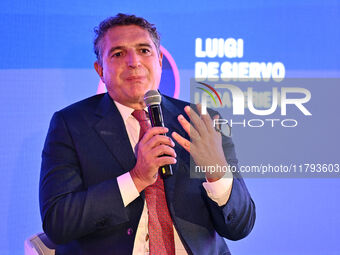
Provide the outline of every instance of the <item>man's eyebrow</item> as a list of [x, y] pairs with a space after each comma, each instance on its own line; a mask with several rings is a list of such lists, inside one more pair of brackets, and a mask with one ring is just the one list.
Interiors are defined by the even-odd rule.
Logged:
[[140, 47], [147, 47], [152, 48], [152, 45], [148, 43], [142, 43], [138, 44], [135, 46]]

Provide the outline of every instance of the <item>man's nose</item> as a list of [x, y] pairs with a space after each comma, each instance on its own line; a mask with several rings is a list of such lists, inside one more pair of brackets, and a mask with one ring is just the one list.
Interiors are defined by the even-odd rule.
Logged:
[[132, 68], [136, 68], [136, 67], [140, 66], [140, 56], [135, 52], [133, 51], [128, 53], [127, 60], [128, 66]]

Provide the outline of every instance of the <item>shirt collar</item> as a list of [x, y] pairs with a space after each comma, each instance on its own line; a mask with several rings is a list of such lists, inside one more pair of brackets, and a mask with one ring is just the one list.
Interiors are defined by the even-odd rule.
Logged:
[[[122, 117], [124, 122], [126, 122], [129, 117], [133, 117], [132, 114], [135, 109], [129, 107], [121, 104], [114, 100], [113, 100], [116, 106]], [[148, 111], [147, 107], [145, 107], [144, 111], [148, 112]]]

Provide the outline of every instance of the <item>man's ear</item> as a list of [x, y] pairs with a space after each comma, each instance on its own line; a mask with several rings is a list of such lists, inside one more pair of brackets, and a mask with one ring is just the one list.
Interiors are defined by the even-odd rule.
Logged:
[[163, 54], [164, 53], [160, 52], [159, 57], [159, 62], [161, 68], [162, 66], [162, 64]]
[[103, 80], [103, 67], [98, 63], [100, 62], [96, 61], [94, 63], [94, 67], [96, 71], [100, 77], [103, 83], [105, 83]]

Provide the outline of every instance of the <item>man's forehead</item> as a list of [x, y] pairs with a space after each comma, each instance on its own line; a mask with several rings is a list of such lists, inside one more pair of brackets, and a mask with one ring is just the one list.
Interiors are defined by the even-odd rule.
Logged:
[[127, 26], [117, 26], [109, 29], [105, 35], [104, 38], [105, 43], [109, 43], [111, 47], [112, 46], [136, 46], [140, 44], [148, 44], [152, 45], [154, 43], [153, 42], [148, 31], [136, 25], [129, 25]]

